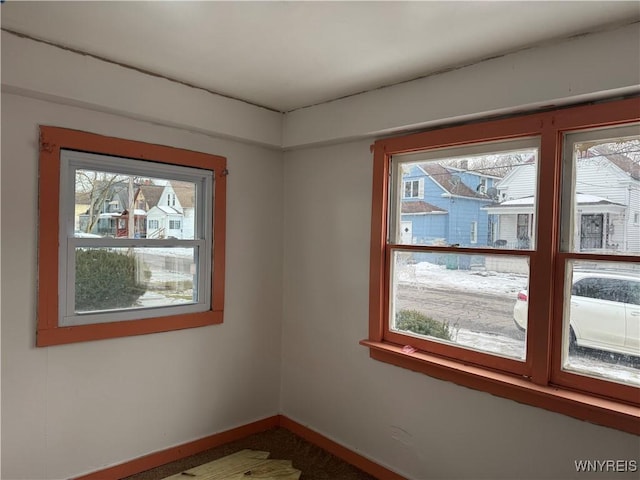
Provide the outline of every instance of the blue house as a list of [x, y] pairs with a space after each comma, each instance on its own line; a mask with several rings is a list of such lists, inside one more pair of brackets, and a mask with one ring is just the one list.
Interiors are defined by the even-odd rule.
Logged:
[[494, 215], [489, 215], [485, 207], [493, 203], [494, 199], [490, 194], [495, 193], [494, 183], [500, 178], [471, 170], [455, 168], [434, 162], [408, 165], [402, 179], [400, 231], [402, 244], [484, 246], [494, 243], [496, 230], [493, 224]]

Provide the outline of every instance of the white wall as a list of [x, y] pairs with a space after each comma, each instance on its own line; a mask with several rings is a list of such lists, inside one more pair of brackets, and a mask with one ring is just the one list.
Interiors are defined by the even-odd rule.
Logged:
[[[279, 412], [282, 250], [282, 161], [280, 152], [119, 117], [10, 94], [2, 94], [2, 212], [2, 479], [65, 479], [270, 416]], [[37, 188], [38, 124], [53, 125], [223, 155], [228, 158], [227, 245], [225, 317], [222, 325], [172, 332], [35, 349], [36, 309]]]
[[[288, 114], [282, 142], [280, 115], [180, 86], [2, 33], [2, 387], [2, 479], [58, 479], [90, 471], [280, 412], [411, 478], [575, 478], [573, 459], [636, 458], [640, 442], [637, 437], [478, 392], [372, 360], [358, 341], [367, 336], [371, 189], [371, 144], [374, 135], [548, 104], [556, 104], [638, 90], [638, 25], [516, 54], [455, 71]], [[224, 325], [174, 332], [37, 349], [34, 345], [36, 285], [37, 129], [39, 123], [74, 128], [225, 155], [229, 158], [226, 315]], [[215, 136], [240, 138], [254, 144], [293, 147], [332, 142], [338, 144], [284, 153], [221, 139]], [[344, 143], [354, 137], [369, 139]]]
[[282, 114], [157, 77], [142, 74], [127, 68], [24, 38], [2, 31], [2, 87], [5, 92], [17, 93], [112, 113], [200, 132], [276, 147], [281, 146]]
[[[357, 343], [368, 335], [369, 250], [372, 161], [368, 141], [362, 141], [285, 153], [284, 302], [281, 411], [287, 416], [414, 480], [449, 478], [480, 479], [580, 478], [585, 475], [575, 473], [574, 459], [637, 459], [640, 445], [638, 437], [472, 390], [370, 359], [366, 348]], [[616, 474], [616, 478], [637, 478], [631, 475]]]
[[[371, 202], [372, 158], [369, 148], [375, 137], [399, 130], [453, 122], [492, 114], [513, 112], [534, 106], [557, 105], [640, 90], [640, 28], [638, 24], [616, 30], [577, 38], [563, 43], [532, 49], [439, 75], [293, 112], [285, 117], [283, 146], [296, 149], [285, 153], [284, 240], [284, 300], [281, 411], [285, 415], [414, 480], [438, 478], [476, 479], [583, 478], [575, 470], [574, 459], [638, 459], [639, 437], [486, 394], [369, 359], [368, 350], [357, 343], [368, 336], [369, 250]], [[616, 478], [635, 478], [636, 474], [616, 474]]]

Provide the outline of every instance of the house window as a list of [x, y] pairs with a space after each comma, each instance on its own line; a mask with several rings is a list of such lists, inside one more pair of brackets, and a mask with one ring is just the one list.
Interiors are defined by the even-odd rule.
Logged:
[[[369, 339], [362, 341], [373, 358], [501, 396], [634, 433], [640, 433], [640, 379], [634, 364], [640, 356], [636, 316], [640, 270], [640, 229], [625, 228], [624, 219], [630, 216], [628, 198], [639, 198], [640, 100], [636, 98], [458, 126], [382, 140], [375, 142], [371, 244]], [[430, 220], [419, 223], [418, 207], [408, 211], [401, 200], [414, 192], [402, 176], [422, 170], [434, 181], [426, 190], [423, 209]], [[597, 252], [581, 249], [582, 215], [602, 215], [604, 246]], [[575, 307], [580, 281], [595, 273], [599, 295], [592, 305]], [[494, 199], [478, 193], [472, 172], [477, 169], [494, 176], [493, 186], [505, 195]], [[457, 235], [478, 211], [487, 216], [471, 226], [472, 245], [456, 241]], [[413, 245], [403, 244], [401, 227], [409, 213], [413, 224]], [[435, 208], [444, 210], [441, 223], [435, 222]], [[480, 224], [496, 229], [492, 234], [478, 231]], [[483, 238], [499, 240], [479, 242]]]
[[179, 220], [169, 220], [169, 229], [172, 230], [177, 230], [181, 229], [181, 221]]
[[159, 227], [159, 220], [155, 219], [150, 219], [148, 222], [148, 228], [154, 230], [158, 229]]
[[421, 198], [421, 180], [409, 180], [404, 182], [404, 198]]
[[477, 235], [477, 230], [478, 222], [476, 221], [472, 221], [470, 227], [470, 243], [474, 244], [477, 243], [478, 238]]
[[[224, 288], [225, 177], [221, 175], [227, 162], [223, 157], [52, 127], [41, 127], [39, 238], [39, 283], [37, 345], [42, 346], [148, 333], [221, 323]], [[172, 180], [179, 180], [191, 186], [195, 200], [192, 235], [179, 239], [140, 238], [139, 228], [145, 217], [130, 207], [127, 214], [101, 212], [101, 204], [116, 190], [133, 205], [134, 194], [144, 181], [165, 184]], [[158, 228], [158, 219], [150, 219], [149, 228]], [[74, 231], [75, 224], [82, 225], [82, 230]], [[78, 206], [78, 198], [87, 203]], [[60, 178], [53, 188], [53, 178]]]

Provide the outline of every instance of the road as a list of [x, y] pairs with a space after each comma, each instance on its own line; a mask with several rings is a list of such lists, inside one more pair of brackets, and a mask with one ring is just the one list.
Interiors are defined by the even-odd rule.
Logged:
[[452, 328], [463, 328], [468, 330], [501, 335], [518, 340], [524, 339], [523, 335], [515, 326], [513, 320], [513, 309], [516, 299], [512, 296], [489, 295], [481, 293], [447, 290], [400, 282], [397, 287], [396, 300], [396, 309], [406, 309], [417, 310], [437, 320], [449, 322]]
[[[515, 341], [524, 341], [524, 333], [517, 329], [513, 321], [513, 307], [515, 303], [513, 296], [491, 295], [484, 293], [441, 289], [419, 285], [399, 282], [396, 291], [396, 309], [406, 309], [417, 310], [439, 321], [448, 321], [451, 327], [488, 335], [476, 337], [466, 334], [466, 340], [458, 343], [477, 347], [488, 351], [518, 354], [518, 349], [512, 350]], [[583, 371], [588, 374], [598, 371], [606, 377], [615, 378], [620, 376], [624, 383], [640, 384], [640, 358], [581, 348], [570, 358], [577, 371]], [[488, 344], [487, 337], [493, 338]]]

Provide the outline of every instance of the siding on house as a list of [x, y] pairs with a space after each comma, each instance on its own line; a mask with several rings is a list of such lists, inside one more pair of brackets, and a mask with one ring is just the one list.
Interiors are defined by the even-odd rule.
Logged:
[[506, 201], [526, 197], [531, 195], [535, 192], [537, 183], [537, 166], [533, 163], [529, 163], [515, 168], [509, 172], [502, 181], [498, 182], [496, 186], [498, 191], [498, 197], [499, 201]]
[[[622, 169], [634, 167], [633, 162], [624, 162], [619, 157], [615, 163], [606, 156], [598, 155], [578, 159], [574, 173], [576, 194], [600, 197], [601, 201], [581, 201], [574, 209], [574, 248], [581, 248], [581, 223], [584, 215], [602, 215], [602, 248], [636, 252], [640, 251], [640, 226], [634, 223], [635, 215], [640, 213], [640, 183], [634, 178], [634, 171], [627, 171]], [[514, 168], [497, 186], [500, 202], [530, 197], [534, 192], [536, 173], [533, 163]], [[518, 249], [517, 226], [517, 214], [511, 206], [509, 210], [499, 214], [498, 238], [506, 241], [508, 246]], [[528, 213], [532, 210], [530, 204], [526, 209], [523, 205], [520, 213]], [[540, 194], [544, 194], [544, 187], [540, 187]], [[535, 222], [535, 214], [532, 222], [530, 217], [529, 224]]]
[[[487, 245], [489, 220], [487, 212], [481, 208], [493, 202], [487, 196], [477, 192], [477, 187], [485, 178], [485, 185], [492, 186], [493, 179], [474, 172], [446, 168], [438, 164], [432, 163], [411, 166], [402, 178], [402, 195], [404, 195], [404, 182], [421, 180], [420, 194], [418, 198], [403, 198], [401, 221], [412, 221], [412, 243], [429, 245], [440, 244], [458, 244], [462, 246], [478, 246]], [[422, 211], [416, 206], [419, 202], [426, 203], [430, 208], [422, 207]], [[476, 235], [475, 242], [472, 243], [472, 232], [474, 221]]]
[[[627, 246], [627, 250], [635, 252], [640, 252], [640, 187], [636, 184], [630, 185], [628, 189], [629, 199], [629, 213], [626, 220]], [[638, 215], [638, 222], [634, 221]]]

